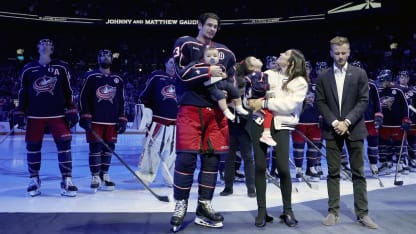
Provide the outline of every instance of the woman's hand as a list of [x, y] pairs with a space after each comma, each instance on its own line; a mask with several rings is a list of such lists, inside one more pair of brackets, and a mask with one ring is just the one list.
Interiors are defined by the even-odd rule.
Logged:
[[247, 105], [248, 103], [248, 107], [252, 110], [254, 111], [252, 112], [260, 111], [258, 110], [262, 109], [262, 105], [263, 99], [261, 98], [259, 99], [249, 99]]

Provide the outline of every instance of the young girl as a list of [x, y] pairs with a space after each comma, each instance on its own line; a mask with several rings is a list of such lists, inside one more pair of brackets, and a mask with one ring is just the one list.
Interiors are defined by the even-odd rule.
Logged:
[[[263, 64], [260, 60], [252, 56], [248, 56], [237, 66], [237, 77], [244, 77], [247, 83], [246, 86], [246, 92], [245, 96], [247, 99], [270, 98], [269, 90], [271, 88], [269, 83], [267, 74], [260, 72]], [[271, 111], [265, 110], [261, 110], [264, 115], [263, 124], [264, 130], [261, 136], [260, 141], [270, 146], [275, 146], [276, 143], [271, 136], [270, 130], [272, 122], [273, 115]], [[262, 124], [261, 120], [257, 124]]]
[[[223, 90], [227, 91], [227, 95], [232, 99], [232, 103], [235, 105], [235, 109], [238, 114], [246, 115], [250, 113], [244, 109], [242, 105], [242, 102], [239, 90], [231, 82], [227, 81], [226, 77], [219, 77], [219, 81], [214, 83], [207, 86], [209, 92], [214, 100], [218, 102], [218, 107], [222, 110], [224, 114], [229, 120], [234, 121], [235, 116], [229, 109], [227, 105], [226, 98], [225, 94], [224, 94]], [[210, 65], [218, 64], [219, 60], [219, 51], [215, 48], [209, 47], [204, 50], [203, 62]]]

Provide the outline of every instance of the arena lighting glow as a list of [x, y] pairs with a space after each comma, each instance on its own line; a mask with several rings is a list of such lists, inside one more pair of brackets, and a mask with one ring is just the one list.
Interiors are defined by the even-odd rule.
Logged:
[[120, 55], [120, 53], [118, 52], [114, 52], [113, 55], [113, 59], [118, 59]]
[[[11, 12], [0, 11], [0, 18], [9, 18], [19, 20], [37, 21], [74, 24], [86, 24], [123, 25], [146, 26], [186, 26], [195, 25], [199, 22], [195, 19], [150, 19], [118, 18], [106, 18], [102, 19], [90, 18], [61, 17], [57, 16], [44, 16]], [[320, 14], [310, 15], [304, 15], [287, 17], [263, 18], [258, 19], [256, 18], [234, 19], [228, 20], [222, 20], [222, 25], [251, 25], [272, 24], [311, 21], [325, 20], [327, 15], [338, 13], [342, 13], [356, 11], [366, 11], [368, 10], [382, 7], [381, 3], [374, 0], [362, 0], [363, 3], [358, 3], [351, 1], [338, 7], [329, 10]]]
[[16, 54], [19, 55], [23, 55], [24, 51], [24, 49], [20, 48], [19, 47], [16, 51]]

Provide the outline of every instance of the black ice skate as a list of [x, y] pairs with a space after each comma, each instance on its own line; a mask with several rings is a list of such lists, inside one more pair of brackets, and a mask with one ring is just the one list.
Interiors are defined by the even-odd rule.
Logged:
[[100, 176], [102, 182], [100, 188], [101, 190], [108, 191], [113, 191], [115, 188], [115, 183], [111, 181], [111, 180], [108, 173], [101, 173]]
[[177, 200], [175, 206], [174, 214], [172, 215], [170, 223], [171, 223], [173, 232], [178, 232], [182, 227], [183, 221], [187, 211], [188, 201], [186, 200]]
[[40, 189], [41, 182], [38, 176], [34, 176], [36, 177], [31, 177], [30, 180], [27, 190], [28, 194], [33, 197], [37, 196], [41, 194]]
[[93, 175], [92, 178], [91, 185], [90, 183], [90, 188], [93, 189], [94, 193], [97, 192], [97, 191], [100, 186], [101, 182], [101, 178], [97, 175]]
[[61, 194], [62, 196], [75, 197], [77, 193], [78, 189], [72, 182], [72, 178], [70, 177], [65, 177], [61, 183]]
[[212, 207], [211, 201], [207, 200], [198, 200], [198, 204], [196, 212], [196, 217], [194, 221], [197, 224], [203, 226], [210, 227], [219, 228], [223, 227], [223, 222], [221, 222], [225, 219], [223, 217], [220, 213], [216, 213], [214, 209]]

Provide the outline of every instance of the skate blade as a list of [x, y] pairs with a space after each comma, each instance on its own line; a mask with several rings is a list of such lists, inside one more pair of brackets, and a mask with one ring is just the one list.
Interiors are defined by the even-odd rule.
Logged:
[[221, 228], [223, 227], [223, 223], [222, 221], [216, 222], [200, 217], [197, 216], [195, 219], [194, 223], [202, 226], [217, 228]]
[[175, 233], [180, 231], [183, 227], [182, 225], [173, 225], [171, 229], [171, 232]]
[[61, 196], [71, 197], [75, 197], [77, 193], [76, 191], [67, 191], [63, 190], [62, 192], [61, 190]]
[[98, 190], [107, 191], [114, 191], [115, 190], [115, 186], [102, 186], [98, 188], [100, 189]]
[[29, 191], [28, 193], [31, 197], [35, 197], [41, 195], [41, 192], [37, 190], [33, 191]]
[[320, 177], [308, 176], [305, 177], [311, 182], [319, 182], [320, 181]]

